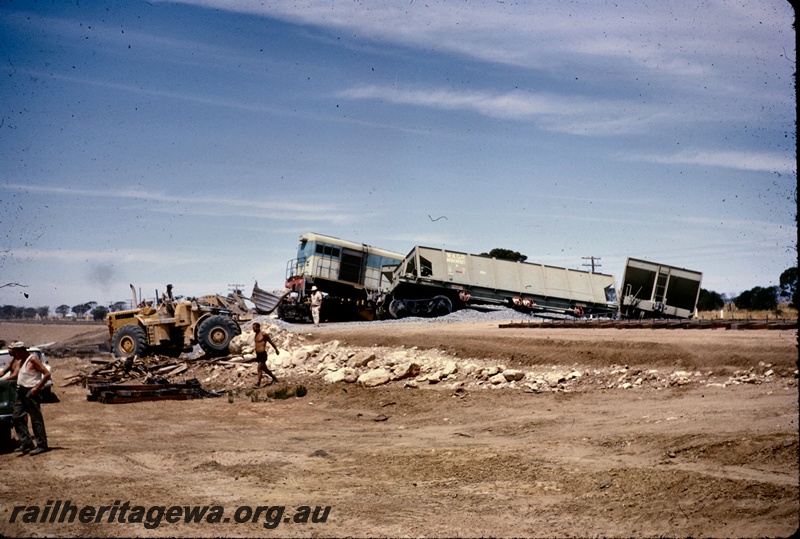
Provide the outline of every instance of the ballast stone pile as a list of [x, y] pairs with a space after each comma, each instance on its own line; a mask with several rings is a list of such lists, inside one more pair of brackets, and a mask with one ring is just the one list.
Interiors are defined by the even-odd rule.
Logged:
[[[713, 377], [713, 372], [641, 370], [620, 366], [580, 370], [578, 366], [553, 365], [522, 370], [482, 359], [453, 357], [435, 349], [428, 350], [381, 347], [347, 347], [334, 340], [323, 344], [304, 345], [305, 337], [264, 321], [263, 326], [281, 351], [277, 356], [269, 346], [269, 367], [281, 380], [296, 377], [320, 377], [327, 384], [358, 384], [369, 388], [396, 383], [409, 388], [445, 386], [452, 389], [515, 388], [530, 392], [568, 392], [583, 389], [635, 389], [647, 387], [656, 389], [693, 384], [723, 387], [745, 383], [765, 383], [788, 377], [788, 385], [796, 385], [797, 372], [776, 373], [769, 364], [745, 371], [738, 371], [729, 377]], [[247, 330], [233, 340], [229, 348], [232, 355], [223, 362], [195, 366], [193, 374], [206, 386], [216, 389], [229, 389], [251, 386], [257, 364], [249, 362], [255, 359], [254, 332]]]

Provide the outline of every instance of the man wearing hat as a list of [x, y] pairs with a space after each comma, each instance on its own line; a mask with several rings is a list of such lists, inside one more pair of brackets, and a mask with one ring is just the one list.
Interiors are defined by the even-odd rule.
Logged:
[[312, 286], [311, 291], [312, 291], [311, 300], [311, 309], [313, 321], [315, 325], [319, 325], [320, 319], [320, 314], [323, 296], [316, 286]]
[[[49, 450], [46, 436], [45, 427], [38, 395], [50, 378], [50, 373], [35, 354], [29, 354], [24, 343], [16, 341], [9, 344], [9, 353], [15, 359], [21, 361], [17, 375], [17, 396], [14, 406], [12, 419], [20, 445], [15, 451], [24, 454], [36, 455]], [[34, 446], [27, 422], [28, 415], [30, 417], [37, 446]]]

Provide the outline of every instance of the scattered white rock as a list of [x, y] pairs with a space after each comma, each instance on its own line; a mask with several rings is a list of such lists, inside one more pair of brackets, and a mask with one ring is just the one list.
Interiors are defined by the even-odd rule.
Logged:
[[420, 372], [420, 365], [416, 363], [412, 362], [408, 362], [395, 365], [391, 370], [392, 374], [392, 379], [397, 380], [406, 378], [410, 378], [418, 376]]
[[552, 388], [557, 386], [561, 382], [565, 381], [564, 377], [559, 373], [555, 372], [545, 373], [544, 378], [545, 382]]
[[376, 357], [374, 353], [366, 351], [361, 351], [363, 352], [358, 352], [350, 358], [349, 362], [349, 366], [355, 368], [362, 368], [366, 366], [369, 362], [374, 360]]
[[505, 382], [506, 380], [505, 375], [504, 377], [503, 373], [499, 373], [494, 375], [489, 378], [489, 382], [495, 385], [497, 385]]
[[520, 370], [512, 369], [505, 369], [502, 373], [505, 380], [509, 382], [518, 381], [522, 380], [525, 376], [525, 372]]
[[390, 379], [390, 372], [382, 367], [365, 372], [358, 377], [357, 381], [367, 387], [373, 387], [387, 383]]
[[444, 376], [450, 376], [458, 372], [458, 366], [456, 362], [454, 361], [450, 361], [446, 363], [444, 368], [442, 372]]

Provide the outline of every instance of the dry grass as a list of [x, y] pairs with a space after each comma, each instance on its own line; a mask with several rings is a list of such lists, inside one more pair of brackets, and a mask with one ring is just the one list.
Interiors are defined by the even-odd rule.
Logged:
[[[794, 308], [790, 308], [788, 303], [784, 302], [778, 304], [778, 308], [774, 310], [747, 310], [739, 309], [731, 303], [725, 305], [723, 312], [723, 319], [758, 319], [763, 320], [768, 319], [772, 320], [779, 319], [798, 319], [798, 310]], [[697, 319], [720, 319], [720, 311], [699, 311]]]

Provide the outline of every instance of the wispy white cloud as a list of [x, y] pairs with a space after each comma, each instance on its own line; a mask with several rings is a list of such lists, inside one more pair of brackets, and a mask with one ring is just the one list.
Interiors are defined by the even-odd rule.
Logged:
[[636, 69], [665, 77], [693, 77], [719, 73], [722, 65], [774, 58], [777, 43], [792, 44], [792, 36], [776, 33], [774, 28], [784, 28], [789, 34], [793, 8], [786, 2], [767, 2], [738, 6], [728, 2], [713, 2], [695, 5], [658, 2], [603, 4], [588, 0], [565, 3], [553, 1], [511, 3], [492, 0], [478, 0], [467, 2], [332, 2], [328, 0], [297, 2], [262, 2], [258, 0], [177, 0], [184, 3], [276, 18], [296, 23], [349, 31], [369, 38], [423, 48], [453, 52], [486, 61], [535, 68], [555, 68], [577, 62], [590, 63], [605, 59], [613, 60], [620, 69]]
[[132, 190], [105, 190], [17, 184], [0, 185], [0, 191], [7, 190], [70, 197], [83, 197], [104, 198], [133, 201], [147, 208], [148, 212], [174, 215], [228, 218], [250, 218], [286, 222], [290, 221], [343, 224], [368, 221], [379, 216], [375, 211], [362, 208], [340, 206], [336, 204], [315, 203], [305, 199], [301, 202], [282, 200], [243, 199], [239, 198], [204, 196], [178, 196], [156, 191]]
[[797, 174], [796, 162], [787, 155], [773, 152], [723, 151], [698, 151], [686, 151], [670, 154], [630, 154], [622, 157], [631, 161], [639, 161], [663, 164], [681, 164], [728, 168], [741, 170], [775, 172], [790, 174]]
[[0, 189], [43, 194], [82, 197], [93, 197], [134, 200], [145, 202], [155, 202], [186, 205], [202, 205], [219, 208], [219, 215], [230, 214], [225, 212], [220, 208], [235, 209], [239, 215], [239, 211], [248, 209], [261, 212], [256, 214], [261, 217], [269, 218], [271, 214], [263, 212], [295, 212], [304, 214], [333, 213], [343, 211], [338, 206], [331, 204], [302, 203], [283, 201], [267, 201], [256, 199], [243, 199], [207, 196], [177, 196], [155, 191], [129, 190], [105, 190], [50, 186], [15, 184], [0, 185]]
[[94, 86], [112, 90], [116, 90], [138, 94], [190, 102], [201, 105], [217, 107], [221, 107], [249, 112], [276, 114], [284, 115], [288, 114], [284, 109], [268, 106], [258, 102], [244, 101], [221, 97], [201, 95], [197, 93], [187, 92], [179, 92], [148, 87], [141, 85], [134, 85], [119, 83], [102, 78], [81, 77], [37, 70], [6, 66], [0, 66], [0, 70], [10, 73], [23, 73], [35, 78], [45, 78], [79, 84]]
[[442, 110], [467, 110], [493, 118], [537, 122], [540, 127], [549, 131], [581, 135], [614, 135], [642, 132], [656, 123], [679, 121], [680, 113], [670, 115], [666, 111], [649, 106], [618, 100], [591, 99], [587, 97], [515, 91], [507, 92], [462, 92], [441, 88], [401, 87], [389, 85], [363, 85], [338, 92], [337, 97], [355, 100], [376, 100], [404, 105], [410, 105]]

